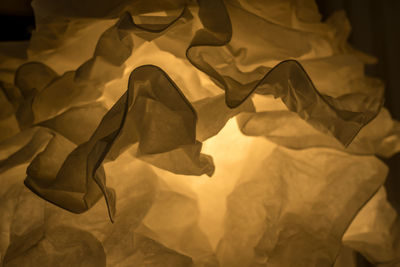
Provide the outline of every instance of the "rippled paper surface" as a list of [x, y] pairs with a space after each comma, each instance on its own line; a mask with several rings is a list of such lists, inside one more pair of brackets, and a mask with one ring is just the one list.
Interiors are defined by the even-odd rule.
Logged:
[[388, 169], [375, 155], [388, 157], [400, 151], [399, 125], [382, 106], [383, 87], [381, 81], [363, 75], [364, 64], [372, 62], [370, 57], [354, 50], [345, 42], [351, 29], [343, 13], [337, 13], [322, 24], [314, 1], [211, 1], [59, 1], [37, 0], [33, 2], [37, 27], [28, 45], [2, 44], [0, 48], [0, 130], [1, 231], [0, 254], [4, 266], [260, 266], [334, 266], [351, 266], [351, 254], [357, 250], [373, 263], [395, 267], [399, 259], [397, 214], [387, 201], [383, 185]]

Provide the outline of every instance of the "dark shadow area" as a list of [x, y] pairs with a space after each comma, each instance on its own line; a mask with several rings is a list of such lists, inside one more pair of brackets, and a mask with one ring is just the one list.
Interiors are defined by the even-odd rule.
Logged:
[[35, 23], [33, 14], [33, 10], [31, 6], [31, 0], [0, 0], [0, 41], [14, 41], [29, 40], [32, 32], [35, 26]]
[[18, 16], [4, 15], [0, 15], [0, 41], [14, 41], [29, 40], [31, 36], [31, 33], [34, 28], [34, 16]]
[[[400, 1], [396, 0], [387, 0], [383, 1], [369, 0], [316, 0], [320, 11], [324, 19], [337, 10], [345, 10], [352, 27], [352, 31], [349, 42], [357, 49], [375, 56], [378, 60], [377, 65], [366, 66], [366, 74], [377, 77], [383, 80], [386, 86], [385, 97], [385, 105], [395, 119], [400, 120], [400, 75], [398, 74], [400, 58]], [[400, 153], [389, 159], [384, 161], [389, 167], [389, 173], [385, 185], [388, 195], [388, 199], [397, 211], [400, 212]], [[358, 255], [357, 262], [360, 267], [374, 266], [360, 255]]]
[[400, 107], [399, 103], [400, 97], [400, 76], [398, 73], [400, 58], [400, 18], [398, 14], [400, 13], [400, 1], [394, 0], [377, 1], [375, 0], [316, 0], [324, 20], [337, 10], [345, 10], [352, 26], [352, 31], [349, 42], [356, 48], [362, 51], [374, 55], [378, 60], [378, 64], [366, 67], [366, 74], [380, 78], [386, 83], [386, 101], [385, 105], [390, 111], [392, 115], [395, 119], [400, 120]]

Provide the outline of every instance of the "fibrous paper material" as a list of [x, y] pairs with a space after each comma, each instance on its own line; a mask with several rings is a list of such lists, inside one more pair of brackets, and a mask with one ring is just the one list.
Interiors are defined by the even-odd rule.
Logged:
[[398, 215], [386, 198], [384, 183], [388, 169], [378, 157], [390, 157], [400, 150], [400, 126], [383, 106], [383, 83], [376, 79], [364, 75], [364, 65], [373, 63], [374, 59], [350, 47], [346, 41], [350, 33], [350, 26], [343, 12], [338, 12], [323, 23], [313, 0], [255, 1], [246, 0], [150, 1], [34, 0], [33, 5], [37, 27], [28, 43], [5, 43], [0, 45], [0, 230], [0, 258], [4, 266], [101, 266], [204, 267], [353, 266], [356, 251], [378, 266], [395, 266], [400, 261]]

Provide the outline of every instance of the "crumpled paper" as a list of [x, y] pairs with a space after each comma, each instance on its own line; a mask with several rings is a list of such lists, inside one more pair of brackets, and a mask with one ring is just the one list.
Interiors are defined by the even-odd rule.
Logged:
[[[363, 205], [382, 183], [386, 174], [386, 166], [373, 157], [364, 157], [347, 155], [337, 151], [322, 149], [309, 149], [298, 151], [292, 151], [277, 147], [273, 152], [258, 159], [253, 158], [254, 165], [248, 170], [244, 169], [241, 176], [233, 191], [227, 198], [227, 212], [225, 224], [225, 232], [217, 251], [223, 266], [330, 266], [334, 261], [341, 244], [341, 237], [361, 205]], [[343, 168], [347, 171], [337, 177], [337, 170]], [[324, 162], [330, 162], [328, 167]]]
[[390, 157], [400, 150], [399, 122], [394, 121], [383, 107], [383, 86], [380, 80], [364, 76], [364, 64], [374, 62], [373, 58], [351, 48], [346, 42], [351, 27], [341, 11], [323, 23], [313, 0], [251, 1], [246, 0], [150, 1], [60, 1], [34, 0], [33, 5], [37, 26], [28, 45], [0, 44], [0, 128], [1, 233], [0, 256], [4, 266], [227, 266], [328, 266], [337, 265], [352, 266], [352, 256], [356, 250], [372, 262], [385, 266], [395, 266], [398, 261], [398, 216], [387, 201], [383, 185], [388, 169], [375, 155]]

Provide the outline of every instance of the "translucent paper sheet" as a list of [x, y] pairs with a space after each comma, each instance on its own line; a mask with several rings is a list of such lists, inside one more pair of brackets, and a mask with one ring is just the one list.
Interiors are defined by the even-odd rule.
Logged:
[[383, 107], [383, 86], [380, 81], [364, 75], [364, 65], [373, 61], [371, 57], [354, 50], [346, 42], [350, 29], [344, 14], [339, 12], [322, 24], [314, 1], [308, 0], [267, 1], [217, 0], [181, 1], [64, 1], [34, 0], [33, 4], [37, 27], [28, 45], [6, 43], [0, 45], [0, 171], [1, 225], [0, 256], [4, 266], [205, 266], [209, 267], [284, 266], [352, 266], [351, 257], [356, 250], [373, 263], [394, 267], [399, 261], [398, 215], [387, 201], [383, 185], [388, 169], [376, 156], [389, 157], [400, 151], [400, 126]]

